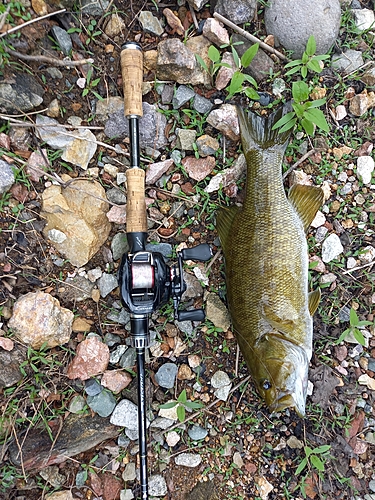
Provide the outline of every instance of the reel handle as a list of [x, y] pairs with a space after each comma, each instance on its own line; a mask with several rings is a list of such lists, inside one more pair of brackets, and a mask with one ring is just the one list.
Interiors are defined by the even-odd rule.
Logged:
[[143, 54], [140, 45], [134, 42], [126, 42], [122, 47], [121, 56], [120, 54], [123, 84], [124, 98], [124, 110], [126, 118], [135, 117], [143, 117], [142, 102], [143, 63]]

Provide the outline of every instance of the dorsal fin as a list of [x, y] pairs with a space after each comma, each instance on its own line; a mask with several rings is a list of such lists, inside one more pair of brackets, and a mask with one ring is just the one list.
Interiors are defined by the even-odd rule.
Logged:
[[317, 289], [309, 293], [308, 298], [308, 305], [309, 311], [311, 316], [313, 316], [319, 304], [321, 296], [321, 292], [320, 288], [317, 288]]
[[290, 189], [288, 197], [289, 200], [297, 212], [302, 221], [305, 230], [307, 233], [308, 228], [313, 220], [319, 208], [323, 204], [324, 194], [321, 188], [317, 187], [299, 184], [294, 184]]
[[219, 235], [222, 248], [225, 256], [227, 254], [229, 241], [229, 234], [234, 218], [240, 209], [238, 206], [234, 205], [226, 209], [223, 207], [218, 210], [216, 217], [216, 227]]

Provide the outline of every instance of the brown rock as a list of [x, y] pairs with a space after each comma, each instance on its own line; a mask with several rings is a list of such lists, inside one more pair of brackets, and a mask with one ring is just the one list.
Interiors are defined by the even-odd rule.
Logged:
[[103, 488], [103, 500], [118, 500], [120, 497], [120, 493], [122, 486], [120, 482], [113, 474], [109, 473], [105, 473], [101, 476]]
[[181, 36], [184, 35], [185, 30], [179, 18], [168, 8], [164, 8], [163, 13], [166, 18], [168, 25], [172, 28], [174, 32]]
[[78, 317], [73, 321], [72, 330], [74, 332], [89, 332], [93, 323], [91, 320], [87, 320], [83, 318], [79, 317]]
[[12, 316], [7, 324], [13, 331], [16, 337], [24, 343], [36, 349], [40, 348], [45, 342], [48, 347], [52, 347], [64, 344], [68, 342], [70, 338], [74, 316], [73, 312], [65, 308], [62, 308], [58, 300], [47, 293], [39, 291], [37, 292], [31, 292], [21, 297], [15, 302]]
[[174, 163], [172, 159], [169, 159], [164, 161], [155, 163], [149, 165], [146, 172], [146, 177], [145, 181], [147, 185], [154, 184]]
[[181, 364], [178, 370], [177, 379], [180, 380], [190, 380], [194, 378], [195, 376], [195, 374], [194, 374], [189, 366], [185, 364]]
[[114, 393], [117, 394], [121, 392], [124, 389], [131, 383], [132, 379], [131, 375], [127, 372], [117, 371], [106, 371], [103, 375], [100, 383]]
[[105, 198], [105, 190], [98, 182], [94, 182], [82, 180], [73, 182], [65, 189], [54, 185], [47, 188], [42, 194], [42, 209], [41, 216], [46, 218], [47, 224], [43, 231], [44, 236], [51, 241], [57, 250], [68, 258], [73, 265], [79, 267], [85, 265], [107, 240], [111, 226], [106, 216], [109, 206]]
[[211, 173], [215, 166], [215, 158], [211, 156], [208, 156], [204, 158], [198, 158], [198, 159], [193, 156], [186, 156], [182, 161], [183, 165], [190, 177], [198, 182], [202, 180]]
[[68, 366], [67, 373], [68, 378], [86, 380], [105, 371], [109, 362], [109, 349], [107, 345], [103, 343], [95, 337], [90, 337], [80, 343], [77, 347], [76, 356]]

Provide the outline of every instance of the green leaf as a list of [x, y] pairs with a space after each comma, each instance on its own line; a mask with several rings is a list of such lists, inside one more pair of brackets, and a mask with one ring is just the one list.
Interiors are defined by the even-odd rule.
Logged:
[[92, 90], [92, 92], [96, 98], [100, 101], [103, 101], [104, 99], [101, 95], [96, 92], [97, 91]]
[[306, 110], [306, 109], [305, 105], [302, 105], [296, 102], [293, 102], [292, 106], [295, 112], [295, 113], [299, 119], [302, 119]]
[[316, 50], [316, 44], [315, 39], [313, 35], [311, 35], [308, 40], [305, 51], [308, 56], [312, 56], [315, 54]]
[[311, 464], [318, 470], [322, 472], [324, 471], [324, 464], [321, 459], [317, 456], [313, 454], [310, 457]]
[[186, 403], [187, 399], [186, 390], [184, 389], [180, 394], [177, 399], [178, 402], [182, 403]]
[[199, 54], [195, 54], [195, 56], [198, 62], [201, 66], [206, 72], [209, 72], [209, 70], [205, 62]]
[[170, 402], [160, 405], [160, 408], [163, 409], [170, 409], [175, 407], [178, 403], [176, 402]]
[[288, 63], [283, 67], [288, 68], [289, 68], [302, 65], [302, 61], [301, 59], [297, 59], [297, 60], [292, 61]]
[[305, 103], [308, 108], [316, 108], [321, 106], [325, 104], [326, 104], [326, 98], [322, 98], [324, 99], [319, 99], [312, 101], [308, 101]]
[[305, 447], [304, 445], [304, 448], [305, 454], [307, 458], [313, 453], [313, 449], [306, 445]]
[[352, 329], [345, 329], [347, 330], [343, 331], [336, 343], [339, 344], [345, 339], [351, 330]]
[[303, 66], [301, 69], [301, 76], [304, 78], [306, 78], [308, 71], [307, 66]]
[[187, 401], [184, 403], [185, 407], [194, 409], [198, 409], [203, 407], [204, 405], [202, 403], [193, 401]]
[[309, 95], [309, 90], [308, 86], [305, 82], [301, 81], [297, 81], [299, 82], [293, 82], [292, 87], [292, 93], [293, 99], [297, 102], [305, 101], [308, 99]]
[[233, 76], [231, 80], [230, 84], [227, 88], [228, 91], [230, 95], [231, 96], [238, 92], [242, 89], [242, 85], [244, 80], [244, 76], [240, 71], [236, 71]]
[[297, 118], [293, 118], [295, 119], [290, 120], [290, 122], [289, 122], [282, 127], [280, 129], [280, 133], [282, 133], [293, 128], [297, 122]]
[[300, 66], [296, 67], [292, 69], [285, 73], [285, 76], [289, 76], [298, 72], [299, 70], [300, 72]]
[[301, 120], [301, 124], [307, 135], [312, 136], [314, 135], [314, 126], [312, 122], [306, 118], [304, 118]]
[[292, 111], [291, 111], [282, 116], [274, 125], [272, 128], [272, 130], [279, 128], [291, 120], [292, 120], [295, 115], [296, 114]]
[[85, 88], [82, 93], [82, 97], [84, 97], [89, 93], [89, 89]]
[[320, 454], [325, 453], [331, 449], [331, 446], [329, 445], [321, 445], [321, 446], [314, 448], [313, 453], [316, 454]]
[[317, 73], [321, 73], [322, 69], [318, 61], [313, 59], [307, 63], [307, 67], [311, 70]]
[[185, 420], [185, 413], [186, 415], [185, 407], [181, 405], [179, 405], [177, 409], [177, 416], [179, 421], [182, 422]]
[[366, 326], [371, 325], [374, 323], [370, 321], [362, 320], [364, 321], [359, 321], [357, 325], [358, 326]]
[[250, 83], [256, 88], [258, 88], [258, 87], [257, 83], [255, 79], [249, 75], [245, 74], [243, 74], [244, 78], [244, 81], [246, 81]]
[[350, 313], [350, 325], [353, 326], [357, 326], [359, 321], [358, 315], [357, 314], [354, 308], [351, 308]]
[[309, 57], [307, 53], [305, 51], [302, 56], [302, 62], [305, 66], [306, 64], [309, 60]]
[[301, 462], [298, 467], [296, 471], [295, 472], [296, 475], [300, 474], [303, 471], [307, 464], [307, 458], [305, 457]]
[[244, 90], [245, 95], [251, 100], [259, 100], [260, 98], [259, 94], [251, 87], [246, 87]]
[[353, 333], [354, 338], [357, 340], [360, 345], [365, 346], [366, 346], [366, 340], [364, 336], [360, 330], [356, 328], [354, 328]]
[[219, 61], [220, 57], [220, 53], [218, 49], [215, 46], [211, 45], [208, 50], [208, 56], [211, 61], [215, 63], [215, 62]]
[[232, 53], [235, 64], [238, 69], [242, 66], [241, 65], [240, 59], [238, 53], [234, 47], [232, 45]]
[[315, 124], [321, 129], [327, 132], [329, 132], [329, 126], [322, 111], [319, 109], [315, 108], [311, 108], [307, 110], [306, 109], [305, 116], [306, 118], [311, 121]]
[[245, 53], [242, 55], [241, 59], [241, 63], [244, 68], [247, 68], [251, 63], [253, 59], [257, 53], [259, 48], [259, 43], [256, 43], [247, 49]]

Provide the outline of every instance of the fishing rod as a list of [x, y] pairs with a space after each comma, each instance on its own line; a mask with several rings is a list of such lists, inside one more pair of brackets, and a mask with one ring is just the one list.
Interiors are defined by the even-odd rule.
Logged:
[[202, 309], [179, 310], [181, 298], [187, 286], [183, 278], [183, 260], [208, 261], [212, 256], [212, 250], [208, 244], [201, 244], [192, 248], [187, 248], [177, 253], [177, 264], [170, 267], [166, 263], [161, 253], [146, 250], [147, 238], [147, 217], [145, 199], [145, 173], [140, 164], [139, 121], [143, 115], [142, 104], [143, 57], [141, 46], [134, 42], [127, 42], [122, 46], [121, 57], [121, 64], [124, 94], [124, 111], [129, 123], [130, 155], [130, 167], [126, 173], [127, 186], [126, 231], [129, 248], [129, 252], [123, 255], [119, 271], [119, 282], [122, 303], [130, 312], [130, 343], [136, 350], [138, 403], [138, 420], [139, 444], [141, 500], [148, 500], [147, 433], [145, 375], [145, 353], [150, 344], [149, 323], [150, 315], [170, 299], [173, 299], [174, 317], [177, 321], [202, 321], [206, 315]]

